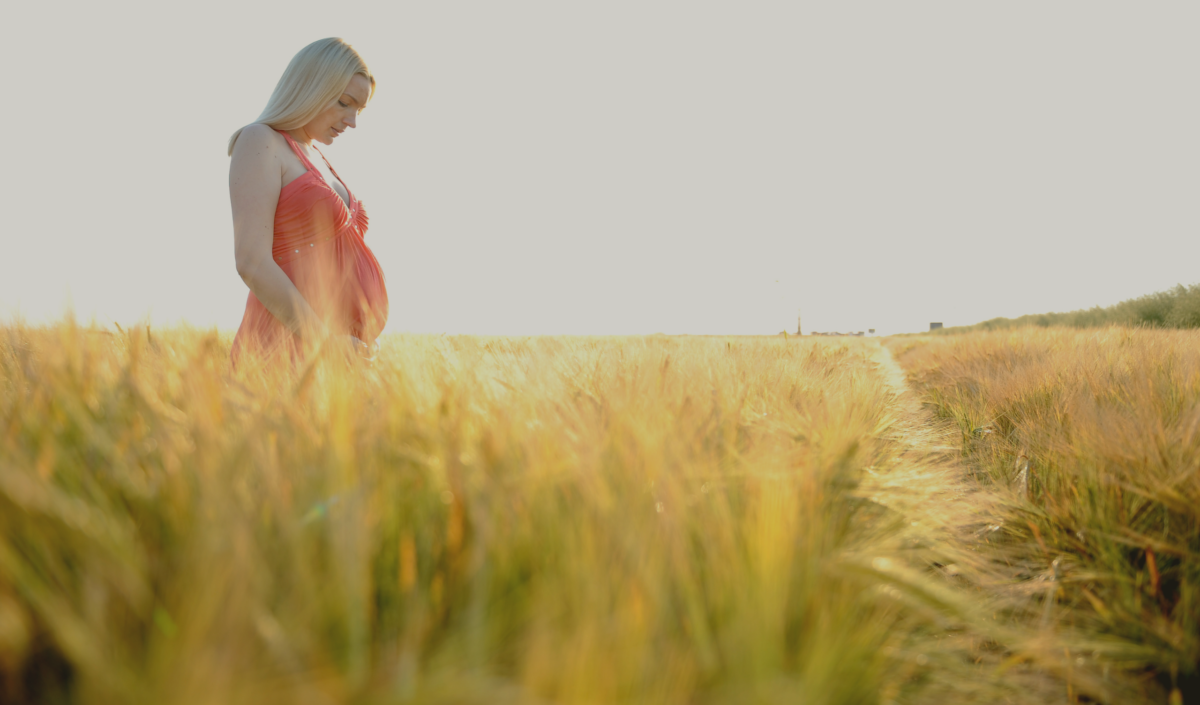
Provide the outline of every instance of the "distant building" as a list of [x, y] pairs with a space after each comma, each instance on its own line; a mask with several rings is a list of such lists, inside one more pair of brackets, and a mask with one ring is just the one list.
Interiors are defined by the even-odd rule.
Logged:
[[943, 328], [943, 322], [931, 322], [929, 330], [931, 331]]

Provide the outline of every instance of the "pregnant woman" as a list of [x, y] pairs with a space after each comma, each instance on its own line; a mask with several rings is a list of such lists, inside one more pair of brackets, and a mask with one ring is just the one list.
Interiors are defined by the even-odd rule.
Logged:
[[368, 358], [387, 319], [388, 301], [381, 267], [364, 240], [369, 221], [363, 207], [315, 145], [329, 145], [355, 123], [374, 93], [375, 80], [359, 53], [339, 38], [328, 38], [307, 45], [291, 60], [259, 119], [235, 132], [229, 141], [231, 198], [237, 271], [250, 289], [243, 318], [230, 354], [235, 365], [246, 356], [297, 361], [323, 342], [349, 346]]

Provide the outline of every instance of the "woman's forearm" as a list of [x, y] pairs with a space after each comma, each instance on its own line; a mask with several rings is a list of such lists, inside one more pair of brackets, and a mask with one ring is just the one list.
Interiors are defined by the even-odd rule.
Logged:
[[274, 261], [269, 260], [262, 262], [257, 262], [248, 267], [239, 267], [239, 272], [245, 282], [264, 307], [288, 329], [302, 336], [323, 336], [328, 332], [325, 325], [316, 312], [302, 296], [292, 281]]

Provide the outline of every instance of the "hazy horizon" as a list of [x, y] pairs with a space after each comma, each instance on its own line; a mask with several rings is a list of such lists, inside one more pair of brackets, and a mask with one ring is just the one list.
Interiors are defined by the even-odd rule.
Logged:
[[256, 118], [292, 54], [314, 39], [340, 35], [360, 50], [379, 80], [376, 96], [353, 129], [324, 151], [371, 216], [367, 240], [385, 269], [391, 302], [390, 331], [503, 334], [610, 333], [770, 334], [794, 329], [799, 312], [805, 331], [911, 332], [1005, 317], [1103, 306], [1198, 280], [1199, 105], [1193, 84], [1200, 51], [1191, 37], [1200, 7], [1021, 2], [982, 7], [946, 2], [804, 4], [606, 3], [598, 8], [517, 1], [404, 7], [369, 2], [334, 18], [324, 3], [294, 3], [287, 13], [252, 4], [219, 3], [184, 7], [131, 3], [62, 9], [29, 3], [11, 11], [18, 33], [1, 48], [19, 103], [0, 118], [12, 144], [2, 192], [10, 219], [0, 260], [0, 318], [18, 312], [31, 323], [58, 319], [71, 299], [81, 320], [237, 327], [248, 291], [233, 268], [225, 146], [232, 131]]

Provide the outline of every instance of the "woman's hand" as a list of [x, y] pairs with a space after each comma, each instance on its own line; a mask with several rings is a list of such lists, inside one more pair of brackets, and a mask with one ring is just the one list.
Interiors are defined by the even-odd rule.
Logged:
[[371, 345], [353, 335], [349, 335], [352, 347], [356, 354], [367, 363], [373, 362], [378, 349], [378, 344]]

